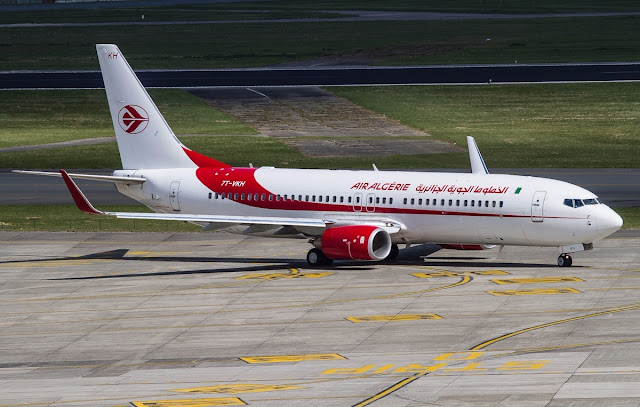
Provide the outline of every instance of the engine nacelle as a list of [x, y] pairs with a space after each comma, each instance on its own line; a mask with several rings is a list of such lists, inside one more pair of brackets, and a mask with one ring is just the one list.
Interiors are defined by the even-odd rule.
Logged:
[[320, 248], [327, 258], [334, 259], [380, 260], [385, 259], [390, 253], [392, 244], [390, 236], [388, 232], [380, 227], [367, 225], [353, 225], [349, 226], [341, 226], [328, 229], [323, 234], [320, 240]]
[[439, 244], [443, 249], [464, 250], [485, 250], [494, 248], [496, 245], [473, 244], [472, 244]]

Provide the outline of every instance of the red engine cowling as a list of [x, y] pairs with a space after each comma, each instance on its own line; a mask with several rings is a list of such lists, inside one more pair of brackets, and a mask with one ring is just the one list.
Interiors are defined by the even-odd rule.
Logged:
[[354, 225], [350, 226], [342, 226], [329, 229], [324, 232], [320, 240], [322, 252], [330, 259], [383, 260], [389, 255], [392, 246], [390, 235], [383, 229], [375, 226], [363, 225]]
[[462, 250], [484, 250], [491, 249], [495, 247], [495, 245], [472, 244], [440, 244], [438, 245], [445, 249]]

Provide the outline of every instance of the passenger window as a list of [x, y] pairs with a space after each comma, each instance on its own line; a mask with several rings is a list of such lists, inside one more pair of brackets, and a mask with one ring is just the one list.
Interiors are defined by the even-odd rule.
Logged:
[[212, 199], [212, 193], [210, 193], [212, 192], [208, 193], [208, 199]]
[[335, 196], [333, 196], [333, 202], [336, 203], [337, 201], [337, 197]]
[[448, 203], [450, 207], [451, 206], [453, 205], [453, 200], [450, 199]]
[[314, 195], [312, 195], [312, 202], [315, 202], [316, 200], [316, 196]]
[[237, 200], [238, 200], [238, 193], [235, 193], [234, 195], [234, 199]]
[[415, 201], [415, 199], [413, 198], [411, 198], [411, 205], [414, 205]]
[[392, 204], [393, 202], [393, 198], [389, 198], [389, 204]]
[[468, 200], [464, 200], [464, 207], [467, 207], [468, 205]]
[[422, 205], [422, 199], [419, 199], [418, 201], [418, 205]]
[[435, 206], [437, 202], [437, 200], [435, 199], [433, 199], [432, 205]]
[[348, 203], [352, 203], [352, 198], [350, 195], [348, 198]]
[[495, 209], [496, 205], [496, 201], [492, 201], [492, 207], [494, 207]]
[[380, 202], [380, 198], [378, 197], [376, 197], [376, 204], [379, 204]]
[[344, 202], [344, 198], [342, 195], [340, 198], [340, 203], [343, 203]]
[[386, 197], [383, 197], [382, 199], [382, 203], [385, 204], [386, 204]]
[[500, 201], [499, 207], [502, 208], [503, 206], [503, 201]]
[[444, 206], [445, 204], [445, 200], [443, 199], [441, 199], [441, 206]]
[[252, 200], [252, 194], [248, 194], [247, 196], [247, 200], [250, 200], [248, 201]]
[[408, 198], [404, 198], [403, 200], [403, 204], [405, 204], [406, 205], [408, 200], [406, 199]]
[[322, 202], [322, 196], [318, 196], [318, 202]]
[[460, 200], [456, 200], [456, 206], [460, 206]]
[[471, 200], [471, 207], [474, 207], [475, 205], [475, 200]]

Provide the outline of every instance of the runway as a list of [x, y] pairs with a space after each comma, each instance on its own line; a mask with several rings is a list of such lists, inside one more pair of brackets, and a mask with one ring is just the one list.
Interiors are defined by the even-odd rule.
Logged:
[[574, 254], [574, 266], [565, 270], [555, 266], [555, 249], [506, 247], [499, 255], [497, 250], [476, 252], [436, 251], [432, 245], [409, 248], [394, 264], [338, 262], [335, 268], [309, 270], [304, 264], [307, 242], [261, 239], [220, 233], [172, 234], [0, 232], [0, 406], [26, 405], [77, 406], [202, 406], [231, 405], [288, 406], [452, 406], [469, 405], [570, 406], [637, 406], [640, 399], [640, 326], [638, 231], [624, 231], [596, 244], [593, 251]]
[[[539, 64], [480, 65], [373, 67], [316, 67], [233, 69], [191, 70], [135, 70], [144, 87], [171, 88], [217, 87], [294, 86], [403, 85], [408, 84], [478, 84], [559, 82], [634, 81], [640, 80], [640, 63], [617, 63]], [[100, 88], [104, 87], [99, 71], [0, 71], [0, 89], [57, 89]]]

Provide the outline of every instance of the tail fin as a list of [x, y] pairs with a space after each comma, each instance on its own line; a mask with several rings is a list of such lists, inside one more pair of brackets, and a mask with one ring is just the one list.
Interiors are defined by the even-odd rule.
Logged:
[[110, 44], [97, 44], [96, 47], [117, 141], [120, 153], [123, 169], [189, 168], [208, 166], [217, 167], [227, 165], [194, 152], [183, 145], [177, 138], [116, 45]]

